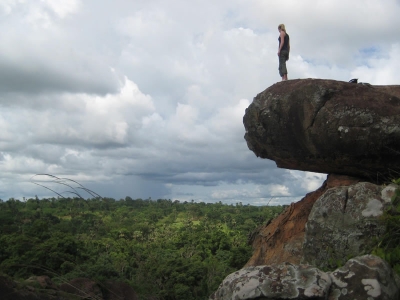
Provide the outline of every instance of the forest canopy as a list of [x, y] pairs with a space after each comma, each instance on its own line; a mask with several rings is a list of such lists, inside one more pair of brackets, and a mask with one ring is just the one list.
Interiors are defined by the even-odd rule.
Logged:
[[284, 207], [256, 206], [237, 204], [182, 202], [163, 199], [154, 200], [133, 199], [129, 197], [117, 201], [111, 198], [99, 198], [85, 199], [77, 198], [59, 198], [31, 199], [20, 201], [12, 198], [7, 201], [0, 201], [0, 269], [2, 273], [20, 280], [25, 279], [33, 275], [49, 275], [55, 283], [81, 277], [91, 278], [99, 282], [111, 279], [125, 282], [132, 286], [142, 299], [205, 299], [213, 292], [227, 275], [243, 266], [251, 256], [252, 250], [248, 243], [248, 237], [259, 225], [264, 224], [279, 214]]

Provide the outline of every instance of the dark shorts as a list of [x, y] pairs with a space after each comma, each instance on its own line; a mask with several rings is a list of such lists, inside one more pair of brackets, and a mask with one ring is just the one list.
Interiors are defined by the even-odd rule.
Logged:
[[286, 61], [288, 60], [289, 56], [289, 52], [286, 50], [281, 50], [279, 58], [279, 68], [278, 68], [280, 76], [283, 77], [283, 75], [288, 74], [286, 66]]

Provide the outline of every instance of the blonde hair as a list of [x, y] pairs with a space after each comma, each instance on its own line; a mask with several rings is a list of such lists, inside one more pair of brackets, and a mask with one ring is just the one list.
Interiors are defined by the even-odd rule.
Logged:
[[278, 29], [283, 30], [285, 32], [286, 32], [285, 25], [284, 24], [280, 24], [278, 27]]

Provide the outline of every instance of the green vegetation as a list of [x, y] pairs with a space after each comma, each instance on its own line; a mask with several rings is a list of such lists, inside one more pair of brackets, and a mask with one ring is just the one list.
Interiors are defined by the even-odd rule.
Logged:
[[23, 202], [13, 199], [4, 202], [0, 200], [0, 270], [5, 274], [21, 280], [34, 275], [49, 275], [54, 282], [64, 282], [72, 278], [83, 277], [91, 278], [100, 282], [107, 279], [112, 279], [126, 282], [132, 286], [142, 299], [206, 299], [218, 286], [228, 274], [242, 267], [251, 256], [251, 248], [247, 243], [247, 235], [261, 224], [276, 216], [282, 211], [282, 207], [258, 207], [238, 204], [234, 205], [214, 204], [175, 201], [160, 199], [155, 201], [127, 198], [117, 201], [110, 198], [97, 198], [85, 200], [78, 198], [29, 199]]
[[[373, 254], [377, 255], [384, 259], [389, 263], [396, 273], [400, 275], [400, 189], [396, 189], [394, 194], [392, 198], [392, 206], [383, 215], [382, 219], [386, 227], [386, 231], [384, 237], [380, 240], [378, 245]], [[400, 179], [397, 179], [392, 181], [399, 185], [400, 183]]]

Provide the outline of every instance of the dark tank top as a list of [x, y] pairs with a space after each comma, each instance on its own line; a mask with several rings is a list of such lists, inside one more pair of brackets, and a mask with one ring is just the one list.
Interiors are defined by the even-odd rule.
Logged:
[[[285, 34], [284, 39], [284, 44], [281, 50], [288, 50], [289, 40], [289, 36], [286, 32]], [[281, 43], [280, 35], [278, 38], [279, 44], [279, 48]]]

